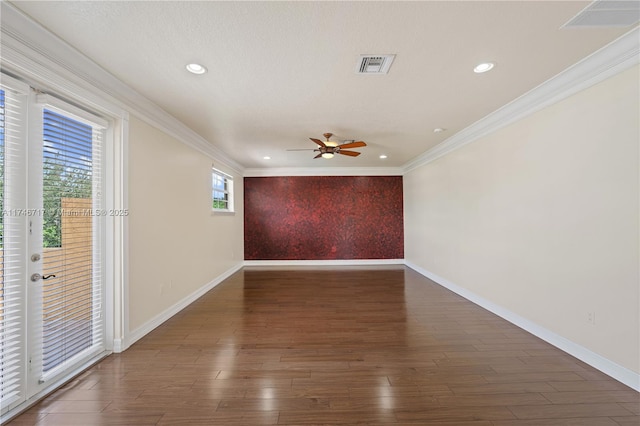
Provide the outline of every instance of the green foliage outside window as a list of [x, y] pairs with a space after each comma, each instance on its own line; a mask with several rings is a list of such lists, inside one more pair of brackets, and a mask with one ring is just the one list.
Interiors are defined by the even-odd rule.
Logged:
[[212, 207], [215, 209], [226, 209], [228, 208], [227, 204], [227, 200], [219, 199], [215, 199], [214, 198]]
[[89, 170], [81, 168], [68, 169], [63, 162], [53, 158], [46, 158], [44, 162], [43, 175], [43, 210], [44, 214], [43, 221], [43, 247], [62, 247], [62, 236], [61, 223], [62, 211], [61, 198], [91, 198], [92, 194], [91, 181], [91, 174]]

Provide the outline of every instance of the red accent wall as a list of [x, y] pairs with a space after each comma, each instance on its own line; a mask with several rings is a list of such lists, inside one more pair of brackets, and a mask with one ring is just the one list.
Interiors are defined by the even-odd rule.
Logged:
[[299, 176], [293, 177], [244, 177], [244, 224], [245, 260], [308, 260], [331, 259], [404, 259], [403, 222], [403, 193], [401, 176]]

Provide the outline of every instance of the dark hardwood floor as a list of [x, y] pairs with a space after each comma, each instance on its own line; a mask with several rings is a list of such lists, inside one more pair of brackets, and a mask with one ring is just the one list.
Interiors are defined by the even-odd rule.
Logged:
[[439, 286], [407, 268], [398, 266], [284, 270], [249, 268], [240, 271], [121, 354], [111, 355], [17, 418], [11, 425], [157, 425], [258, 425], [267, 424], [294, 425], [372, 424], [473, 425], [640, 425], [640, 394], [507, 322]]

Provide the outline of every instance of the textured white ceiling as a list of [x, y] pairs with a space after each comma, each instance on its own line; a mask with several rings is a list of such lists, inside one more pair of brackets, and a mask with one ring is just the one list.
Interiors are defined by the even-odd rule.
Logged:
[[[355, 166], [360, 167], [400, 166], [627, 32], [631, 28], [599, 28], [559, 29], [566, 22], [590, 3], [581, 1], [305, 2], [217, 2], [13, 1], [14, 5], [180, 120], [245, 167]], [[315, 148], [309, 137], [321, 138], [324, 132], [333, 132], [338, 140], [364, 140], [367, 144], [360, 156], [313, 160], [314, 151], [287, 152], [286, 149]], [[359, 75], [354, 72], [360, 54], [397, 54], [389, 75]], [[183, 66], [193, 61], [206, 65], [210, 71], [201, 77], [189, 74]], [[477, 63], [489, 60], [498, 63], [492, 72], [479, 75], [471, 71]], [[435, 127], [447, 128], [446, 133], [432, 133]], [[389, 155], [385, 161], [377, 158], [382, 153]]]

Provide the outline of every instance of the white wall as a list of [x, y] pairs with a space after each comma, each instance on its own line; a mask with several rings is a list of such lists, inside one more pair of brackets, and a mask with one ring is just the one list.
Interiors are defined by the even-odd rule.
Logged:
[[[408, 263], [436, 275], [461, 288], [530, 321], [635, 373], [640, 372], [639, 217], [639, 68], [636, 66], [406, 174], [404, 178], [405, 214], [405, 257]], [[595, 312], [595, 326], [587, 321], [589, 312]]]
[[[155, 325], [166, 311], [193, 295], [217, 278], [240, 266], [243, 261], [243, 208], [242, 177], [226, 167], [137, 118], [132, 116], [129, 127], [129, 276], [128, 282], [129, 330], [139, 337]], [[211, 214], [211, 167], [215, 162], [215, 167], [233, 176], [236, 214], [231, 215]]]

